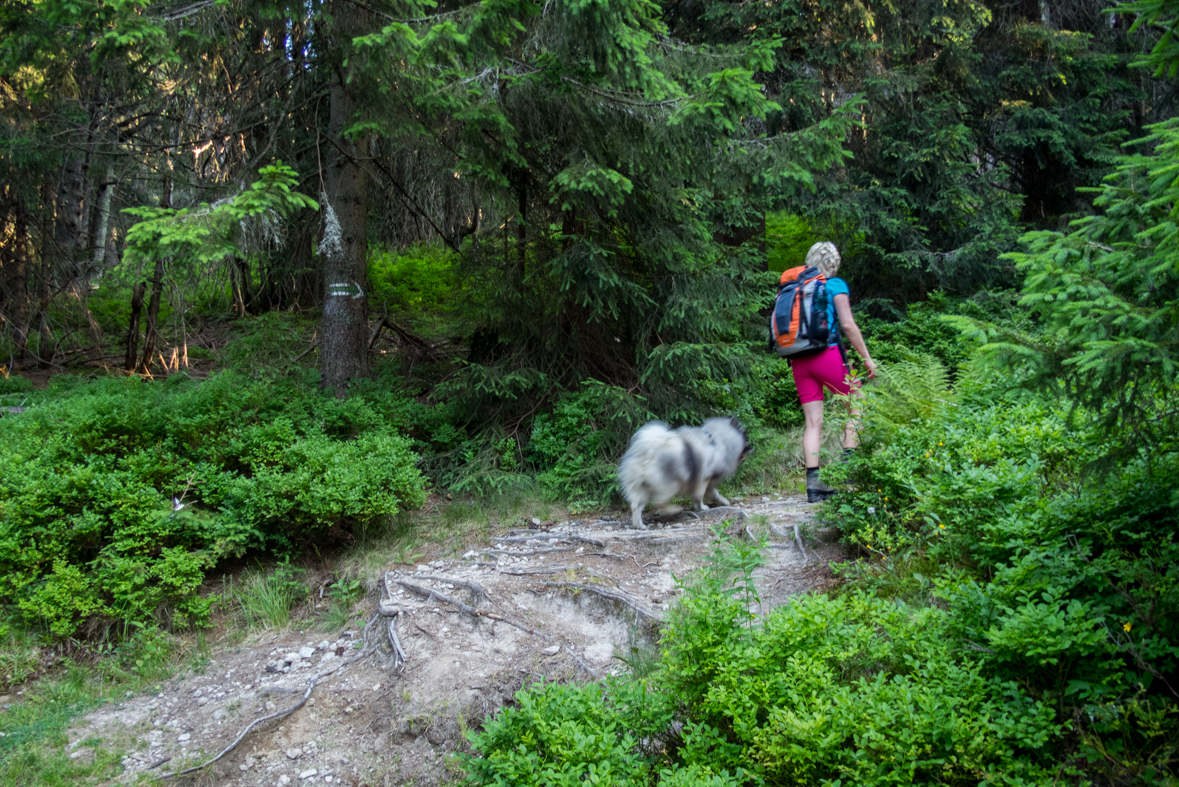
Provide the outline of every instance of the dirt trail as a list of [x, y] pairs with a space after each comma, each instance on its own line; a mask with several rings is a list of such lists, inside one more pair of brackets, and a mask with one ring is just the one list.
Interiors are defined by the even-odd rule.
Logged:
[[[386, 649], [321, 679], [307, 704], [288, 717], [259, 725], [236, 749], [211, 768], [212, 782], [221, 785], [437, 785], [455, 780], [460, 772], [452, 754], [467, 747], [462, 733], [505, 704], [524, 683], [536, 680], [586, 680], [625, 668], [617, 658], [657, 639], [658, 623], [679, 592], [675, 581], [700, 565], [711, 550], [708, 526], [729, 519], [729, 532], [768, 538], [767, 563], [755, 573], [764, 611], [831, 581], [829, 562], [843, 558], [842, 549], [820, 530], [801, 553], [793, 539], [793, 525], [808, 523], [813, 509], [800, 497], [760, 498], [699, 514], [683, 513], [645, 532], [627, 529], [619, 519], [528, 523], [455, 560], [436, 561], [412, 571], [390, 570], [384, 578], [390, 594], [384, 607], [397, 607], [397, 634], [409, 660], [395, 670]], [[90, 757], [94, 744], [127, 751], [120, 783], [131, 783], [204, 761], [226, 747], [252, 720], [294, 704], [303, 694], [309, 677], [360, 651], [362, 631], [326, 638], [291, 633], [217, 654], [204, 673], [170, 682], [159, 695], [136, 696], [88, 715], [70, 734], [71, 757]], [[479, 616], [462, 613], [430, 591], [473, 607]]]

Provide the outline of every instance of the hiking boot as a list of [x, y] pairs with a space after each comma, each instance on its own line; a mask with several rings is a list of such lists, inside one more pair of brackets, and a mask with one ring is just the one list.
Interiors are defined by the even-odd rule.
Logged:
[[820, 502], [837, 491], [819, 479], [819, 468], [807, 468], [806, 475], [806, 480], [807, 500], [811, 503]]
[[828, 497], [836, 493], [837, 490], [821, 482], [817, 487], [807, 487], [807, 499], [809, 503], [821, 502]]

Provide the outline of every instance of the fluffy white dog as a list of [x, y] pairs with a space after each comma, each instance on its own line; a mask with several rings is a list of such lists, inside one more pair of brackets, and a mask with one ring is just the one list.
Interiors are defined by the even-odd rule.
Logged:
[[679, 507], [665, 507], [666, 503], [676, 496], [690, 496], [697, 510], [708, 510], [707, 499], [726, 506], [730, 503], [716, 491], [717, 484], [734, 474], [739, 464], [752, 449], [741, 424], [734, 418], [717, 417], [707, 420], [699, 427], [683, 427], [673, 430], [661, 421], [653, 421], [640, 428], [632, 438], [628, 449], [621, 461], [618, 473], [623, 495], [631, 507], [633, 528], [643, 529], [642, 512], [647, 503], [653, 503], [667, 514], [679, 513]]

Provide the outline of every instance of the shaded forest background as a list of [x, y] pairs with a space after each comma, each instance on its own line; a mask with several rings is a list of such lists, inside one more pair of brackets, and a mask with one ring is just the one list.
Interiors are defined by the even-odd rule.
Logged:
[[[661, 650], [610, 687], [537, 687], [476, 734], [469, 783], [575, 783], [594, 772], [617, 784], [1175, 784], [1179, 753], [1179, 490], [1179, 386], [1179, 49], [1175, 0], [1001, 2], [493, 0], [464, 4], [346, 0], [284, 4], [225, 0], [19, 0], [0, 7], [0, 630], [0, 681], [19, 684], [54, 658], [111, 658], [132, 674], [165, 650], [170, 634], [208, 627], [219, 596], [212, 580], [248, 560], [282, 561], [268, 577], [306, 596], [290, 561], [363, 540], [426, 502], [532, 494], [582, 512], [617, 504], [614, 467], [636, 425], [656, 416], [680, 424], [723, 412], [740, 417], [758, 450], [732, 483], [751, 493], [797, 483], [792, 430], [802, 421], [788, 367], [769, 354], [766, 319], [777, 279], [816, 240], [834, 240], [882, 379], [867, 388], [861, 451], [826, 477], [852, 484], [821, 509], [858, 560], [842, 568], [841, 585], [749, 622], [755, 548], [724, 543], [669, 620]], [[18, 773], [15, 742], [0, 739], [0, 775]], [[352, 600], [363, 580], [340, 576], [335, 588]]]

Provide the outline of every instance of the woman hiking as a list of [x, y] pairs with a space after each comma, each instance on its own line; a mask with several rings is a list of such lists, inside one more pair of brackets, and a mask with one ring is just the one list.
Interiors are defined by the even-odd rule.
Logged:
[[[836, 491], [819, 479], [820, 442], [823, 417], [824, 387], [840, 395], [859, 394], [859, 381], [851, 382], [851, 370], [839, 345], [838, 334], [832, 332], [832, 341], [824, 351], [792, 360], [792, 371], [805, 419], [802, 441], [806, 467], [807, 502], [818, 502]], [[850, 309], [850, 291], [845, 281], [837, 276], [841, 261], [840, 253], [832, 242], [819, 242], [810, 247], [804, 265], [816, 267], [826, 279], [828, 325], [834, 325], [837, 317], [840, 329], [863, 360], [869, 380], [876, 376], [877, 367], [871, 357]], [[859, 442], [855, 418], [858, 414], [849, 398], [848, 405], [850, 418], [845, 427], [842, 441], [845, 454], [857, 447]]]

